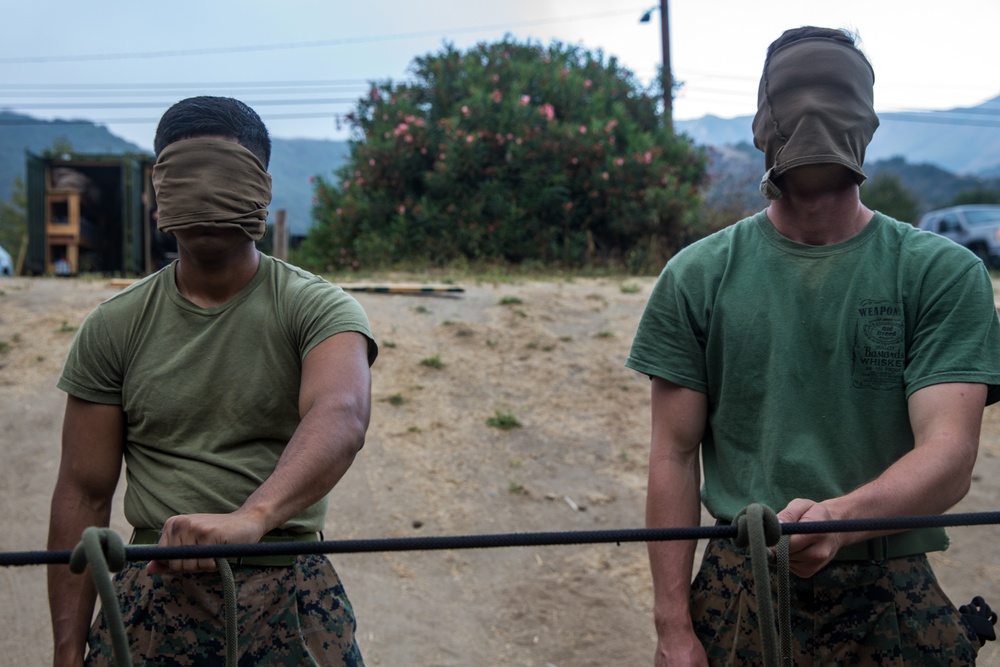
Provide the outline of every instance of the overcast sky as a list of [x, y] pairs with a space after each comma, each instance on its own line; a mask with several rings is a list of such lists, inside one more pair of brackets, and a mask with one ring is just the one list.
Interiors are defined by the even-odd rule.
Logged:
[[[446, 40], [463, 49], [477, 42], [497, 40], [507, 33], [547, 45], [554, 39], [613, 55], [648, 83], [662, 58], [658, 11], [646, 25], [638, 18], [657, 2], [629, 0], [450, 0], [345, 2], [334, 0], [96, 0], [8, 0], [4, 5], [0, 54], [0, 107], [42, 118], [85, 119], [108, 125], [112, 132], [149, 149], [158, 116], [175, 100], [199, 93], [237, 96], [256, 108], [276, 137], [344, 139], [333, 118], [350, 110], [369, 80], [404, 79], [413, 57], [438, 51]], [[729, 117], [754, 113], [757, 81], [767, 45], [786, 28], [809, 24], [857, 30], [876, 73], [876, 106], [879, 111], [948, 109], [975, 105], [1000, 94], [1000, 0], [952, 0], [946, 3], [921, 0], [671, 0], [669, 11], [673, 76], [684, 84], [675, 102], [675, 118], [688, 119], [710, 114]]]

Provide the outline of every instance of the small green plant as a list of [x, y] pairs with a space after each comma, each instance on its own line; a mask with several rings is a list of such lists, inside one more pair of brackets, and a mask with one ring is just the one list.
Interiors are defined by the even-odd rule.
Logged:
[[0, 341], [0, 353], [6, 353], [10, 351], [11, 347], [9, 343], [5, 341]]
[[75, 332], [79, 326], [69, 325], [67, 321], [63, 320], [58, 330], [57, 328], [57, 333], [71, 333]]
[[414, 312], [418, 314], [429, 314], [431, 311], [423, 305], [419, 305], [414, 308]]
[[386, 340], [381, 343], [382, 347], [389, 348], [389, 349], [396, 348], [397, 344], [393, 341], [390, 340]]
[[406, 401], [405, 397], [400, 393], [396, 393], [383, 399], [383, 401], [388, 403], [394, 406], [399, 406], [403, 405]]
[[415, 426], [411, 426], [408, 428], [408, 432], [417, 434], [421, 433], [421, 429], [419, 427]]
[[427, 367], [435, 369], [440, 369], [444, 367], [444, 364], [439, 355], [434, 355], [434, 356], [422, 359], [420, 364]]
[[470, 337], [474, 334], [472, 330], [461, 328], [455, 331], [455, 337]]
[[624, 294], [635, 294], [640, 292], [641, 288], [638, 284], [632, 283], [625, 283], [620, 286], [620, 291]]
[[500, 305], [506, 306], [507, 305], [518, 305], [523, 303], [522, 299], [516, 296], [505, 296], [500, 299], [498, 303]]
[[494, 415], [486, 419], [486, 424], [491, 427], [498, 428], [502, 430], [508, 430], [522, 427], [521, 423], [513, 414], [499, 411], [496, 411]]
[[527, 491], [525, 487], [521, 484], [513, 480], [508, 483], [508, 493], [512, 495], [527, 495]]
[[615, 334], [611, 331], [607, 330], [603, 330], [594, 335], [597, 338], [613, 338]]
[[497, 340], [491, 339], [487, 339], [486, 341], [486, 345], [491, 348], [495, 348], [498, 344]]

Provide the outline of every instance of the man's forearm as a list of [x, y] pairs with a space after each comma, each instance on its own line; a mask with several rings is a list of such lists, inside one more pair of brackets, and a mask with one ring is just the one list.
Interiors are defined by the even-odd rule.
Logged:
[[[677, 631], [684, 632], [692, 629], [689, 608], [690, 585], [696, 546], [695, 540], [651, 542], [648, 547], [654, 590], [654, 616], [658, 634], [667, 635]], [[649, 528], [695, 526], [700, 523], [699, 473], [697, 451], [687, 461], [668, 458], [650, 462], [649, 483], [647, 494], [646, 523]]]
[[[50, 565], [47, 572], [48, 596], [54, 643], [54, 665], [59, 667], [82, 664], [88, 632], [93, 613], [96, 595], [92, 580], [88, 573], [72, 574], [66, 565]], [[52, 503], [48, 543], [49, 550], [71, 550], [77, 545], [84, 529], [90, 526], [108, 526], [110, 514], [110, 503], [103, 507], [91, 505], [57, 487]]]
[[237, 513], [254, 513], [260, 515], [268, 530], [276, 528], [328, 494], [350, 467], [365, 438], [367, 420], [349, 410], [334, 410], [339, 413], [333, 417], [320, 405], [316, 405], [303, 419], [271, 475], [247, 500]]

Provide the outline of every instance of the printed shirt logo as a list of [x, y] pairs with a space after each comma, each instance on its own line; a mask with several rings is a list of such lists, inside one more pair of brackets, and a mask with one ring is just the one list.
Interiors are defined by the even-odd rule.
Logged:
[[856, 319], [854, 334], [852, 361], [852, 378], [854, 387], [884, 390], [902, 389], [906, 355], [903, 312], [900, 304], [886, 301], [863, 300], [855, 309]]

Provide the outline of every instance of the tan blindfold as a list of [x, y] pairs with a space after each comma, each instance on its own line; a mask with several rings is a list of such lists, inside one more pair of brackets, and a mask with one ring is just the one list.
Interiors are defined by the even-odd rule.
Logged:
[[271, 199], [271, 177], [255, 155], [239, 144], [229, 141], [214, 139], [195, 138], [178, 141], [167, 146], [160, 154], [153, 169], [152, 179], [158, 207], [157, 228], [166, 233], [198, 225], [208, 225], [240, 229], [255, 241], [262, 239], [266, 232], [267, 207]]

